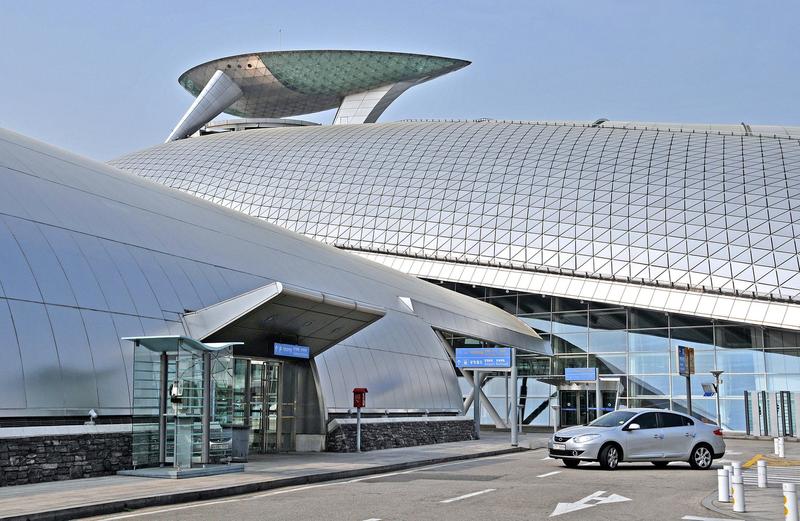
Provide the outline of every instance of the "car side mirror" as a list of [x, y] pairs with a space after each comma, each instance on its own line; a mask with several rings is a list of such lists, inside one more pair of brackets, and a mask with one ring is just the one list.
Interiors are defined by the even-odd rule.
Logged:
[[631, 431], [638, 430], [641, 428], [639, 424], [637, 423], [631, 423], [624, 429]]

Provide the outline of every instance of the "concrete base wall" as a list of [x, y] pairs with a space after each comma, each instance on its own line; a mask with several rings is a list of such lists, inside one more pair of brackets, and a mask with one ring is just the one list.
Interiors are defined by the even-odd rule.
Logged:
[[[413, 421], [400, 419], [382, 419], [378, 423], [373, 419], [365, 419], [361, 427], [361, 450], [365, 451], [470, 440], [474, 439], [473, 422], [462, 419], [435, 419], [427, 420], [414, 418]], [[326, 444], [326, 450], [330, 452], [354, 452], [356, 448], [356, 424], [348, 420], [334, 420], [329, 428]]]
[[110, 475], [114, 474], [119, 470], [132, 468], [132, 439], [130, 433], [103, 433], [96, 434], [20, 437], [0, 439], [0, 486], [4, 486]]

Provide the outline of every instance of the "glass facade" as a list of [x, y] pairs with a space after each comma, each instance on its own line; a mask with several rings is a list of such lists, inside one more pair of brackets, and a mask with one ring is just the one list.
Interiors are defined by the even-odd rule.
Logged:
[[[549, 425], [549, 400], [554, 399], [566, 367], [597, 367], [600, 375], [619, 376], [622, 385], [621, 404], [630, 407], [662, 407], [686, 412], [686, 379], [678, 374], [677, 346], [686, 346], [695, 348], [695, 371], [691, 390], [694, 415], [710, 421], [716, 421], [715, 398], [703, 396], [702, 383], [714, 382], [710, 370], [722, 370], [721, 407], [723, 428], [742, 432], [745, 428], [743, 391], [800, 391], [800, 333], [631, 308], [613, 307], [604, 304], [501, 290], [473, 285], [431, 281], [498, 306], [516, 315], [539, 333], [552, 347], [553, 357], [519, 355], [520, 388], [528, 386], [526, 424]], [[497, 384], [491, 384], [486, 393], [498, 398]]]

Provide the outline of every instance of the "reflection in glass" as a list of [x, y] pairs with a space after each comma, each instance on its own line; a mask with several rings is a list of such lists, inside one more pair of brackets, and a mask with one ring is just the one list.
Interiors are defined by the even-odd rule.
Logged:
[[644, 352], [642, 353], [632, 353], [629, 355], [630, 363], [630, 374], [637, 374], [669, 373], [670, 367], [669, 368], [670, 357], [668, 352], [658, 353], [650, 353]]
[[586, 353], [588, 345], [588, 336], [585, 332], [581, 334], [566, 334], [554, 335], [551, 337], [552, 341], [553, 351], [555, 354], [568, 353]]
[[666, 329], [653, 329], [655, 330], [630, 332], [629, 337], [630, 351], [660, 351], [667, 352], [670, 348], [670, 344], [668, 336], [670, 332]]
[[588, 312], [565, 312], [563, 313], [553, 313], [552, 318], [553, 321], [552, 328], [553, 333], [574, 333], [587, 331]]
[[668, 396], [670, 393], [670, 377], [666, 375], [653, 375], [645, 377], [635, 376], [628, 376], [628, 396], [642, 396], [663, 395]]
[[598, 367], [600, 374], [609, 374], [622, 375], [626, 374], [627, 359], [627, 355], [623, 354], [617, 354], [609, 355], [606, 354], [602, 355], [598, 355], [590, 356], [591, 366]]
[[800, 348], [794, 348], [792, 349], [765, 350], [764, 354], [766, 359], [766, 372], [771, 374], [790, 373], [800, 373]]
[[598, 331], [590, 330], [589, 337], [589, 352], [627, 352], [627, 331]]

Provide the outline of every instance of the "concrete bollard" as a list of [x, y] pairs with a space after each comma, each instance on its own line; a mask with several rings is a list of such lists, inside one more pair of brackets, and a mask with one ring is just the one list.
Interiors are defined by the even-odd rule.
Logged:
[[798, 515], [797, 492], [795, 483], [784, 483], [782, 486], [783, 491], [784, 511], [785, 521], [800, 521]]
[[767, 488], [768, 484], [767, 467], [767, 462], [764, 460], [757, 460], [757, 466], [758, 488]]
[[778, 449], [779, 442], [777, 437], [775, 438], [773, 438], [773, 447], [774, 445], [773, 451], [775, 455], [778, 455], [779, 453], [779, 447]]
[[781, 438], [778, 438], [778, 457], [783, 458], [785, 457], [785, 440], [783, 437], [779, 437]]
[[728, 503], [726, 502], [730, 502], [730, 478], [728, 470], [723, 468], [724, 469], [718, 469], [717, 476], [718, 474], [718, 501]]
[[741, 513], [746, 511], [745, 508], [745, 495], [744, 490], [743, 479], [741, 475], [735, 476], [732, 478], [733, 488], [733, 511]]

